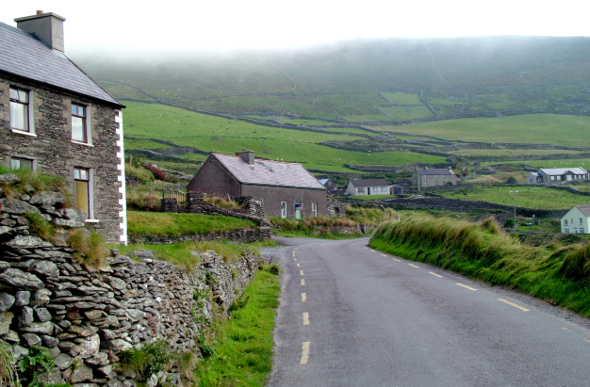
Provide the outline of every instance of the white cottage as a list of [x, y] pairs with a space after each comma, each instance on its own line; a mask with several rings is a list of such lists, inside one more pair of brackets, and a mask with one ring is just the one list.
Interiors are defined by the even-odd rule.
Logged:
[[561, 233], [590, 234], [590, 205], [580, 205], [574, 207], [561, 218]]

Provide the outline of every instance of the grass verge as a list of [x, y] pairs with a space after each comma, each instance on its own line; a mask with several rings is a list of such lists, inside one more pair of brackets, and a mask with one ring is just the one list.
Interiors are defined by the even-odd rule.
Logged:
[[557, 242], [537, 247], [521, 244], [518, 240], [504, 233], [501, 228], [492, 218], [476, 223], [446, 218], [435, 218], [420, 216], [411, 216], [399, 221], [393, 221], [382, 224], [375, 232], [369, 244], [373, 248], [411, 260], [428, 263], [497, 285], [505, 286], [570, 309], [586, 317], [590, 317], [590, 261], [588, 243], [572, 245]]
[[273, 348], [274, 343], [272, 336], [280, 288], [279, 279], [277, 275], [271, 273], [273, 266], [263, 264], [262, 269], [257, 272], [242, 296], [231, 314], [231, 319], [224, 320], [216, 329], [215, 340], [212, 344], [211, 355], [197, 363], [196, 374], [199, 386], [260, 386], [264, 384], [272, 368]]

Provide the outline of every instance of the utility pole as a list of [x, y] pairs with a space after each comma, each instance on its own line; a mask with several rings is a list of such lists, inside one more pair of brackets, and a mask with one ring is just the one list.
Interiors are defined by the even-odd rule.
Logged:
[[508, 192], [511, 194], [513, 194], [513, 200], [514, 218], [514, 229], [515, 231], [517, 227], [516, 216], [516, 211], [515, 194], [519, 192], [518, 190], [512, 190]]

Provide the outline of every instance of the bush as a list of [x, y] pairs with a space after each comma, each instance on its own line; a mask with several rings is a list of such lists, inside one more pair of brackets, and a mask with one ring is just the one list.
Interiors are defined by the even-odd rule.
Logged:
[[146, 164], [143, 167], [151, 172], [155, 178], [162, 181], [166, 181], [166, 173], [154, 165]]
[[77, 252], [76, 258], [87, 266], [95, 268], [104, 267], [108, 265], [106, 258], [108, 255], [108, 249], [105, 243], [104, 238], [101, 234], [82, 228], [69, 230], [67, 244]]
[[167, 342], [163, 340], [158, 340], [144, 346], [140, 349], [133, 348], [128, 350], [123, 351], [118, 355], [120, 359], [120, 363], [123, 369], [131, 370], [135, 372], [139, 375], [139, 381], [143, 382], [150, 378], [150, 376], [163, 370], [172, 362], [172, 353], [169, 351]]

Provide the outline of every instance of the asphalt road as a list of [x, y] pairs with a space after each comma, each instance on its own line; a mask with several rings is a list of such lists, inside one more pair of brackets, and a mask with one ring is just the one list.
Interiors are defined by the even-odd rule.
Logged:
[[590, 331], [588, 321], [562, 310], [517, 293], [487, 286], [425, 264], [408, 261], [367, 248], [368, 239], [336, 241], [276, 238], [289, 246], [264, 251], [279, 259], [283, 269], [281, 302], [275, 332], [275, 359], [269, 386], [590, 386]]

